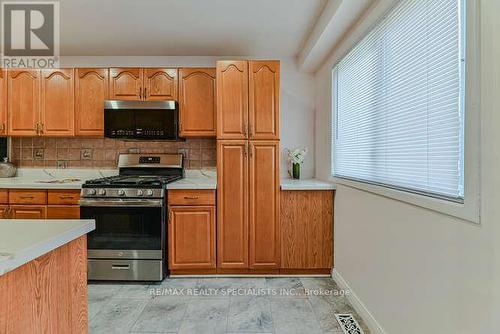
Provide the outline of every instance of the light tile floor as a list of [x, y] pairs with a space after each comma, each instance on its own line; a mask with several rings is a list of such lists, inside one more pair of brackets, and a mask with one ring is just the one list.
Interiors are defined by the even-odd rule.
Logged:
[[151, 285], [133, 284], [89, 283], [89, 321], [90, 333], [180, 333], [204, 334], [209, 333], [263, 333], [288, 334], [343, 333], [333, 313], [349, 313], [353, 314], [366, 334], [370, 333], [366, 326], [350, 305], [344, 295], [338, 295], [341, 291], [331, 278], [318, 278], [168, 278], [160, 284]]

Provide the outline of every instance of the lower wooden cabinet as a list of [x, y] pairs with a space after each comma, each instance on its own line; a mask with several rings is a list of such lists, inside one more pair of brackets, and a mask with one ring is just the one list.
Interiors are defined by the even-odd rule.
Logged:
[[46, 219], [47, 206], [31, 205], [11, 205], [9, 208], [9, 219]]
[[281, 268], [289, 273], [324, 273], [329, 274], [333, 265], [333, 210], [334, 190], [309, 190], [307, 191], [281, 191], [281, 254], [282, 258]]
[[80, 208], [78, 204], [80, 196], [80, 190], [55, 190], [33, 189], [0, 189], [0, 219], [80, 219]]
[[79, 219], [80, 217], [80, 207], [78, 206], [60, 205], [51, 205], [47, 206], [47, 219]]
[[215, 268], [216, 264], [215, 257], [215, 206], [170, 206], [169, 237], [169, 267], [171, 270], [180, 269], [202, 269]]

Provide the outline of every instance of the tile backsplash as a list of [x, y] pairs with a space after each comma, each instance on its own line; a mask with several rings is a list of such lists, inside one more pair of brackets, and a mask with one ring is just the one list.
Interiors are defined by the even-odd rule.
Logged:
[[116, 168], [119, 153], [138, 153], [149, 154], [172, 153], [183, 153], [185, 160], [185, 167], [193, 169], [216, 167], [216, 139], [186, 139], [185, 141], [171, 142], [136, 141], [125, 141], [112, 139], [64, 138], [54, 138], [34, 137], [32, 138], [12, 138], [12, 150], [11, 161], [19, 167], [74, 168]]

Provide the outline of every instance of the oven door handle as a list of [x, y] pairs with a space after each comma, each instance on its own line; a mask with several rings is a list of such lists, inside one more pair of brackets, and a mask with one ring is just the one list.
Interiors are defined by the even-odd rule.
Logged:
[[83, 207], [163, 207], [162, 199], [80, 199], [80, 206]]

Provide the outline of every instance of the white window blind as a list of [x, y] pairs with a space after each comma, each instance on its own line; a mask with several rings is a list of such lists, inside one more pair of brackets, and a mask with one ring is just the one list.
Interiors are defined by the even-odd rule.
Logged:
[[463, 74], [464, 70], [463, 51], [463, 23], [460, 0], [401, 0], [382, 21], [335, 66], [333, 73], [333, 169], [334, 176], [372, 183], [437, 197], [460, 201], [463, 197]]

